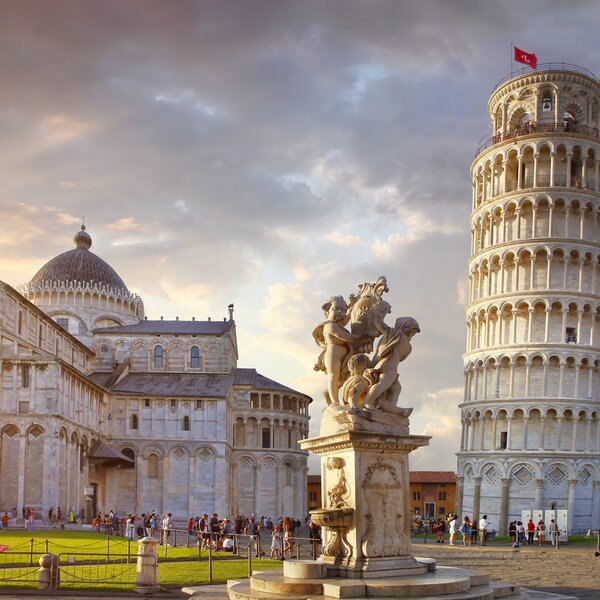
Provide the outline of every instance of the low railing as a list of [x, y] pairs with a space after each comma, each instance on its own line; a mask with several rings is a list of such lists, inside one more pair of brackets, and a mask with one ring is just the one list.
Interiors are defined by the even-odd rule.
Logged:
[[[60, 587], [75, 587], [101, 585], [135, 585], [136, 579], [137, 557], [143, 555], [127, 554], [85, 553], [75, 551], [58, 554], [58, 564]], [[7, 551], [0, 553], [0, 581], [3, 587], [37, 587], [40, 581], [40, 558], [48, 553], [42, 552], [13, 552]], [[155, 557], [143, 554], [145, 562], [156, 561]]]
[[0, 582], [5, 585], [11, 586], [22, 586], [25, 584], [37, 585], [38, 581], [39, 561], [44, 552], [22, 551], [5, 551], [0, 554]]
[[495, 135], [483, 142], [476, 150], [475, 156], [477, 156], [487, 149], [501, 142], [520, 137], [536, 133], [572, 133], [589, 136], [595, 138], [600, 138], [600, 133], [598, 128], [575, 124], [569, 121], [542, 123], [536, 122], [529, 123], [521, 127], [513, 129], [508, 132]]
[[64, 588], [71, 586], [78, 587], [83, 585], [88, 586], [97, 585], [101, 586], [110, 585], [135, 585], [136, 581], [137, 563], [138, 556], [143, 556], [144, 562], [152, 561], [153, 566], [156, 567], [156, 557], [149, 555], [142, 555], [112, 554], [109, 559], [101, 553], [90, 553], [66, 552], [58, 555], [59, 561], [60, 587]]
[[519, 77], [545, 71], [553, 71], [574, 72], [588, 77], [600, 85], [600, 81], [594, 73], [583, 67], [573, 64], [561, 62], [548, 62], [546, 63], [539, 63], [535, 69], [528, 67], [524, 67], [514, 71], [502, 78], [494, 87], [494, 91], [508, 81]]

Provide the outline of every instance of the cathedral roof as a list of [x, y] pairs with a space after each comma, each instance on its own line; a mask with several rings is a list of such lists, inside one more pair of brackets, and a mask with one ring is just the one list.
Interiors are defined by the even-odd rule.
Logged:
[[107, 445], [106, 443], [99, 439], [92, 443], [88, 456], [91, 458], [100, 459], [106, 459], [122, 463], [131, 463], [135, 461]]
[[30, 286], [40, 286], [76, 282], [85, 285], [105, 287], [123, 295], [129, 295], [129, 291], [121, 278], [110, 265], [89, 250], [92, 244], [92, 239], [85, 229], [83, 224], [80, 231], [74, 237], [76, 248], [65, 252], [55, 257], [48, 262], [38, 271], [30, 282]]
[[226, 398], [232, 385], [250, 386], [254, 389], [292, 394], [309, 398], [308, 396], [281, 384], [258, 373], [255, 369], [246, 368], [238, 369], [230, 374], [208, 373], [157, 373], [139, 372], [129, 373], [111, 386], [112, 373], [100, 372], [92, 373], [89, 377], [96, 384], [115, 393], [160, 396]]
[[[226, 374], [204, 373], [130, 373], [121, 379], [114, 385], [110, 387], [110, 391], [114, 393], [147, 395], [164, 396], [224, 398], [226, 397], [233, 382], [233, 376]], [[93, 373], [90, 378], [101, 386], [106, 380], [106, 373]]]
[[226, 333], [233, 325], [234, 321], [190, 321], [168, 320], [143, 320], [138, 323], [128, 325], [98, 328], [93, 331], [97, 334], [109, 334], [113, 333], [118, 334], [175, 334], [220, 335]]
[[245, 385], [250, 386], [256, 389], [289, 393], [302, 396], [309, 398], [307, 395], [288, 387], [262, 375], [252, 368], [238, 368], [235, 372], [235, 376], [234, 383], [237, 385]]

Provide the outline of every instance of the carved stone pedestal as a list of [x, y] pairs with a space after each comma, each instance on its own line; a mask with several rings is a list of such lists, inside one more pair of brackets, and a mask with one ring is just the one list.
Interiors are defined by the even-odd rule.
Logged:
[[[349, 430], [300, 441], [302, 448], [321, 455], [323, 509], [314, 512], [318, 522], [323, 524], [323, 543], [324, 553], [318, 561], [327, 564], [327, 577], [378, 578], [421, 572], [421, 568], [413, 557], [410, 536], [409, 476], [408, 457], [410, 452], [429, 443], [430, 436], [398, 435]], [[340, 525], [328, 527], [326, 515], [330, 511], [333, 519], [342, 509], [353, 517], [345, 522], [345, 531], [340, 531]], [[327, 548], [333, 548], [336, 552], [327, 552]]]

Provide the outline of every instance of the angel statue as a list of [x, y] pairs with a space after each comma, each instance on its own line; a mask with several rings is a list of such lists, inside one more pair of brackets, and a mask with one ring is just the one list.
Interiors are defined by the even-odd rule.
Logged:
[[[342, 296], [333, 296], [322, 306], [326, 319], [313, 330], [313, 338], [322, 349], [314, 369], [324, 371], [327, 376], [327, 384], [324, 395], [327, 405], [327, 418], [322, 421], [322, 428], [330, 421], [352, 428], [362, 427], [363, 422], [382, 428], [391, 427], [408, 427], [408, 418], [413, 409], [397, 407], [401, 386], [397, 372], [399, 364], [409, 356], [412, 350], [411, 339], [421, 330], [416, 320], [411, 317], [397, 318], [393, 326], [388, 326], [384, 319], [391, 311], [391, 305], [381, 297], [388, 290], [386, 277], [379, 277], [375, 282], [359, 284], [359, 296], [350, 296], [350, 304], [346, 303]], [[350, 321], [351, 331], [345, 328]]]
[[378, 343], [372, 362], [373, 371], [378, 377], [377, 381], [370, 386], [364, 401], [365, 405], [387, 412], [407, 416], [411, 415], [412, 409], [398, 407], [397, 403], [401, 390], [397, 369], [400, 362], [406, 359], [412, 351], [411, 340], [414, 335], [421, 331], [417, 322], [413, 317], [401, 317], [396, 320], [394, 328], [386, 326], [382, 336]]
[[317, 326], [313, 332], [313, 336], [318, 345], [323, 348], [314, 369], [326, 371], [327, 379], [327, 388], [324, 393], [327, 404], [339, 405], [339, 389], [348, 374], [347, 361], [353, 353], [352, 345], [363, 338], [346, 330], [344, 326], [349, 321], [348, 306], [342, 296], [333, 296], [322, 307], [327, 319]]

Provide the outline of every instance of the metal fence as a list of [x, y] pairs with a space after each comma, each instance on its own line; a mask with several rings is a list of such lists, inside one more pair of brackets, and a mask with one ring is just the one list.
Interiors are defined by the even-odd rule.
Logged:
[[[250, 552], [255, 558], [272, 558], [276, 559], [295, 558], [316, 558], [320, 555], [321, 539], [293, 536], [289, 538], [280, 537], [277, 542], [273, 544], [270, 531], [263, 531], [256, 535], [244, 534], [214, 534], [189, 532], [185, 530], [172, 529], [169, 536], [165, 538], [164, 531], [159, 534], [162, 546], [158, 553], [165, 559], [169, 557], [170, 548], [197, 547], [198, 551], [198, 560], [202, 560], [210, 551], [217, 559], [233, 555], [240, 557], [247, 557]], [[226, 542], [231, 539], [231, 543]]]
[[[59, 574], [61, 587], [86, 587], [94, 585], [106, 586], [113, 585], [132, 585], [136, 584], [137, 558], [142, 555], [111, 554], [109, 558], [103, 553], [89, 553], [67, 552], [59, 554]], [[156, 558], [150, 555], [143, 555], [144, 560], [156, 567]]]
[[4, 584], [22, 585], [25, 584], [33, 584], [37, 585], [38, 580], [39, 560], [44, 552], [35, 552], [23, 551], [19, 552], [11, 551], [0, 552], [0, 581]]

